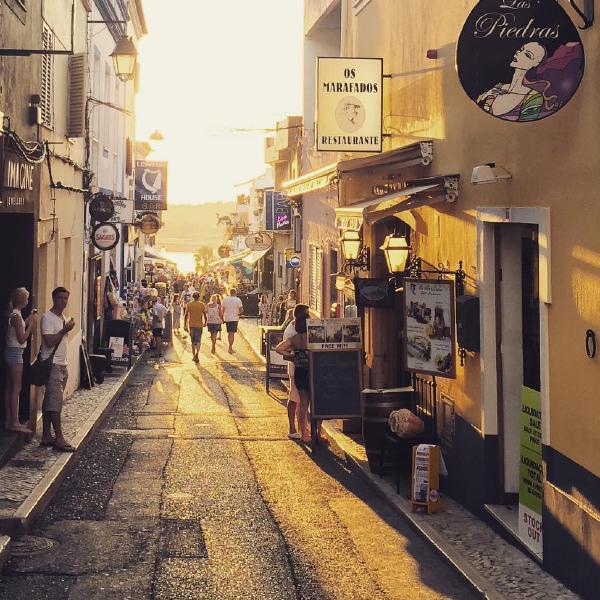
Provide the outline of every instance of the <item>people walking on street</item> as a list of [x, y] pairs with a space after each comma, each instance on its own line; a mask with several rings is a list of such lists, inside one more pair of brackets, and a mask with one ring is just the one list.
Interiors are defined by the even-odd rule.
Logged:
[[[286, 359], [294, 362], [294, 382], [299, 394], [300, 402], [298, 417], [301, 437], [304, 442], [310, 442], [310, 436], [308, 430], [308, 414], [309, 392], [310, 387], [307, 342], [307, 327], [306, 322], [309, 315], [308, 306], [298, 303], [294, 309], [294, 328], [296, 333], [287, 339], [285, 339], [276, 347], [276, 351]], [[290, 434], [293, 426], [295, 432], [295, 423], [290, 415], [294, 412], [288, 407], [288, 416], [290, 420]]]
[[173, 298], [173, 328], [178, 334], [181, 327], [181, 318], [182, 308], [180, 294], [176, 293]]
[[210, 334], [212, 346], [211, 351], [212, 355], [216, 353], [216, 346], [217, 336], [221, 331], [223, 320], [223, 311], [222, 307], [218, 302], [218, 294], [213, 294], [210, 299], [210, 301], [206, 308], [207, 322], [208, 330]]
[[199, 292], [194, 292], [193, 299], [186, 307], [185, 323], [186, 329], [190, 333], [192, 348], [192, 360], [199, 363], [199, 353], [203, 328], [207, 323], [206, 307], [205, 303], [201, 301]]
[[260, 299], [258, 306], [258, 310], [260, 318], [260, 325], [270, 325], [270, 314], [271, 308], [266, 294], [261, 294]]
[[[68, 334], [75, 326], [74, 318], [66, 319], [64, 315], [64, 311], [68, 303], [70, 293], [65, 287], [58, 287], [52, 291], [53, 306], [41, 317], [41, 332], [42, 336], [41, 359], [46, 360], [54, 352], [48, 383], [46, 384], [42, 406], [43, 427], [41, 445], [54, 447], [54, 449], [63, 452], [73, 452], [77, 450], [65, 440], [62, 430], [61, 419], [65, 388], [68, 378], [67, 362], [68, 349], [67, 340]], [[53, 429], [56, 437], [51, 438]]]
[[155, 349], [155, 356], [159, 358], [162, 357], [163, 335], [165, 327], [165, 318], [168, 310], [164, 304], [160, 296], [157, 296], [156, 301], [152, 309], [152, 327]]
[[228, 334], [229, 353], [234, 354], [233, 346], [236, 333], [238, 329], [238, 322], [243, 312], [243, 306], [241, 300], [237, 296], [237, 290], [234, 288], [230, 288], [230, 295], [225, 297], [222, 302], [223, 306], [223, 317]]
[[[223, 301], [222, 294], [217, 292], [216, 297], [216, 301], [219, 306], [221, 310], [221, 315], [223, 319]], [[220, 328], [217, 335], [217, 341], [222, 341], [222, 331]]]
[[278, 325], [282, 325], [285, 321], [286, 315], [287, 310], [285, 306], [285, 299], [284, 295], [279, 295], [277, 301], [275, 311], [275, 321]]
[[23, 361], [23, 353], [31, 334], [37, 323], [37, 309], [33, 310], [25, 320], [20, 311], [27, 306], [29, 299], [29, 293], [26, 288], [21, 287], [12, 291], [10, 297], [8, 323], [5, 340], [4, 359], [6, 366], [5, 415], [5, 429], [9, 431], [30, 434], [31, 430], [19, 422], [19, 398], [22, 387]]

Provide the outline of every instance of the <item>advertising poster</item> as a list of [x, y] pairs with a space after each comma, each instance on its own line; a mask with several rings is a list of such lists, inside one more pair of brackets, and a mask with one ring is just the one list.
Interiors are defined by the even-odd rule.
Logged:
[[167, 183], [168, 163], [164, 161], [146, 161], [141, 160], [136, 161], [135, 176], [135, 209], [143, 211], [167, 210]]
[[308, 350], [343, 350], [362, 349], [362, 335], [361, 320], [358, 318], [350, 318], [346, 319], [311, 319], [307, 320], [308, 345]]
[[448, 378], [456, 378], [454, 281], [406, 279], [404, 299], [405, 340], [404, 349], [406, 370]]
[[319, 57], [317, 64], [317, 132], [316, 139], [317, 151], [374, 152], [382, 152], [382, 126], [383, 58], [357, 58]]
[[522, 386], [521, 391], [520, 448], [519, 491], [519, 535], [529, 548], [541, 558], [543, 550], [542, 508], [543, 488], [542, 451], [542, 423], [541, 396], [540, 392]]
[[576, 92], [583, 78], [585, 65], [583, 44], [576, 27], [557, 0], [480, 0], [469, 15], [460, 35], [457, 48], [457, 68], [460, 81], [469, 98], [482, 110], [494, 117], [509, 122], [535, 122], [551, 116], [566, 106]]

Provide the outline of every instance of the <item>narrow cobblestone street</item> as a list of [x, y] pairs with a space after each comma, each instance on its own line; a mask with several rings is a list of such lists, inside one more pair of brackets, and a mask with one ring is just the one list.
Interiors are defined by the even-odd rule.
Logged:
[[0, 598], [46, 599], [115, 598], [305, 599], [473, 598], [472, 590], [329, 448], [319, 448], [315, 454], [287, 438], [287, 418], [280, 398], [265, 395], [262, 368], [244, 339], [237, 339], [237, 352], [232, 359], [221, 343], [214, 358], [208, 353], [205, 339], [199, 366], [192, 363], [188, 348], [178, 342], [165, 363], [142, 363], [32, 533], [56, 542], [50, 551], [13, 556], [0, 584]]

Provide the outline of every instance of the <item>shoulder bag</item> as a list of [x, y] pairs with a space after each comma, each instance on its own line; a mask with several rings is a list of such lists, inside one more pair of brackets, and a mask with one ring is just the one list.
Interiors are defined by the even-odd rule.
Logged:
[[54, 346], [49, 356], [45, 359], [41, 359], [41, 347], [35, 361], [31, 364], [28, 377], [30, 384], [39, 387], [47, 385], [53, 364], [53, 359], [58, 347], [61, 342], [60, 342]]

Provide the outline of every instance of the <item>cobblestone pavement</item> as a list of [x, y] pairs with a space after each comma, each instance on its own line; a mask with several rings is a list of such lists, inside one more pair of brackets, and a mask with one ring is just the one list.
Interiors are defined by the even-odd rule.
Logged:
[[[51, 448], [39, 446], [41, 432], [39, 427], [36, 434], [0, 471], [0, 517], [10, 517], [29, 496], [55, 463], [61, 454]], [[114, 377], [107, 378], [104, 383], [89, 390], [80, 389], [73, 396], [65, 402], [62, 414], [63, 431], [67, 440], [73, 440], [96, 409], [114, 395], [115, 391], [126, 376], [126, 372], [121, 372]]]
[[215, 358], [206, 352], [206, 339], [199, 366], [193, 363], [189, 352], [169, 353], [165, 363], [142, 363], [54, 499], [31, 533], [57, 542], [51, 551], [12, 558], [0, 582], [0, 597], [32, 599], [235, 599], [345, 599], [360, 600], [453, 598], [464, 600], [474, 597], [470, 589], [421, 538], [327, 447], [313, 453], [287, 438], [286, 412], [279, 398], [265, 395], [263, 373], [254, 354], [243, 340], [236, 340], [237, 353], [231, 358], [222, 343]]

